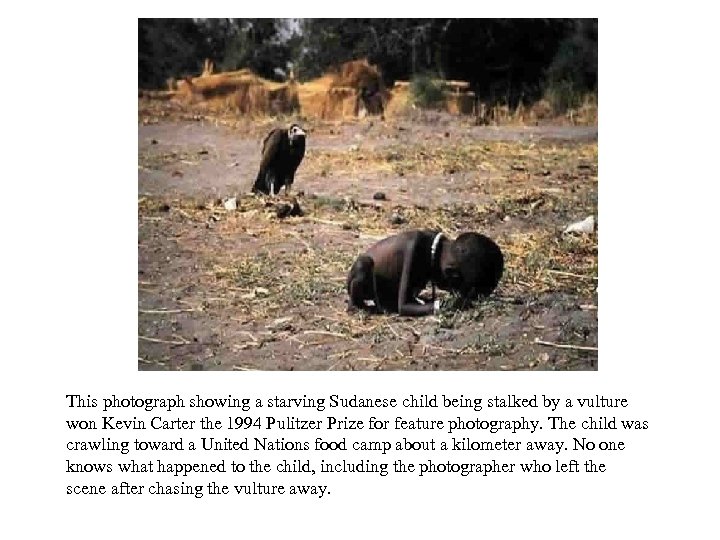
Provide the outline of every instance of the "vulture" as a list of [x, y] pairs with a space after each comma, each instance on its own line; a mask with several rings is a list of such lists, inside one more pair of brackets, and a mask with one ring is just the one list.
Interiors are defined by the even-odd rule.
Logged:
[[294, 175], [304, 156], [305, 150], [305, 141], [306, 133], [298, 124], [293, 124], [287, 129], [275, 129], [270, 132], [263, 141], [262, 154], [259, 170], [252, 191], [272, 195], [279, 193], [280, 187], [284, 186], [287, 194], [294, 180]]

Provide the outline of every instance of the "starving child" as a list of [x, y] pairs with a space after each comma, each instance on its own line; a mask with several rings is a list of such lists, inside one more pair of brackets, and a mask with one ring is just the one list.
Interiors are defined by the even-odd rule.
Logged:
[[[402, 315], [424, 315], [438, 313], [440, 301], [435, 299], [435, 287], [456, 292], [468, 299], [489, 295], [497, 286], [503, 271], [503, 256], [498, 246], [486, 236], [472, 232], [462, 233], [454, 242], [438, 231], [415, 230], [401, 233], [377, 242], [356, 260], [349, 272], [347, 283], [349, 298], [348, 310], [361, 309], [372, 309], [365, 303], [371, 300], [374, 304], [374, 310], [396, 312]], [[433, 303], [423, 304], [416, 298], [429, 282], [433, 285]]]

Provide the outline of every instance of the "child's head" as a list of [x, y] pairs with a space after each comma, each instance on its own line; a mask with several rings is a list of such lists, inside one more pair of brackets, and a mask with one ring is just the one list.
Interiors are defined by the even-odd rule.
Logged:
[[468, 232], [460, 235], [455, 241], [450, 244], [450, 257], [447, 257], [443, 270], [444, 280], [448, 287], [458, 292], [463, 296], [469, 298], [475, 298], [489, 295], [496, 287], [503, 273], [504, 261], [500, 248], [490, 238], [478, 233]]

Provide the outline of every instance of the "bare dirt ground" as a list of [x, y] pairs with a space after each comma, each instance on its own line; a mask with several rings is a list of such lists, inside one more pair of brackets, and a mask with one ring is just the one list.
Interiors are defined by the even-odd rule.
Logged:
[[[565, 225], [597, 213], [597, 127], [564, 126], [502, 127], [474, 126], [470, 120], [433, 113], [392, 120], [365, 119], [351, 122], [301, 121], [308, 132], [307, 151], [293, 187], [305, 216], [280, 219], [276, 214], [276, 200], [246, 194], [259, 164], [261, 139], [271, 128], [290, 123], [284, 120], [242, 120], [169, 113], [141, 106], [138, 131], [139, 349], [138, 367], [142, 370], [310, 370], [360, 370], [597, 369], [597, 235], [562, 235]], [[443, 313], [437, 317], [414, 318], [346, 312], [345, 277], [354, 258], [376, 240], [408, 228], [441, 229], [451, 236], [473, 229], [495, 238], [506, 256], [506, 271], [494, 295], [458, 311], [458, 299], [444, 295]], [[237, 211], [226, 211], [219, 199], [239, 195]], [[383, 192], [387, 200], [373, 200], [375, 192]], [[539, 340], [573, 348], [538, 344]]]

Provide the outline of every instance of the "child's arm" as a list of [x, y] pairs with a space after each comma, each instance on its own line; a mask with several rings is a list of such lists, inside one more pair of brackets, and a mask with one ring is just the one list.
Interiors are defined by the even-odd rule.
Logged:
[[437, 306], [437, 301], [433, 304], [425, 304], [423, 305], [415, 303], [408, 293], [410, 278], [415, 251], [418, 243], [417, 237], [408, 244], [405, 250], [403, 257], [403, 265], [399, 289], [398, 306], [398, 314], [408, 316], [418, 316], [432, 314], [436, 312]]
[[348, 291], [350, 299], [348, 307], [348, 311], [352, 311], [356, 308], [366, 309], [365, 300], [373, 300], [375, 304], [375, 310], [380, 313], [384, 312], [384, 308], [381, 306], [377, 291], [377, 286], [373, 258], [367, 255], [362, 255], [357, 258], [350, 271], [347, 284]]

